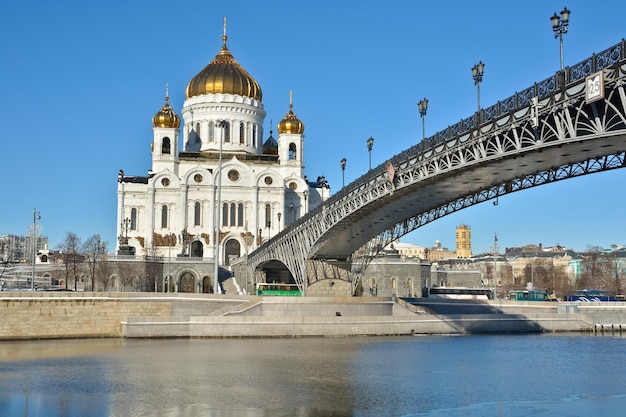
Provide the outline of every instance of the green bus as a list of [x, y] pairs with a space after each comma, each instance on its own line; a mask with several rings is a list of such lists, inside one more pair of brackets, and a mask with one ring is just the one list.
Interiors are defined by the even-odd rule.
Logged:
[[301, 292], [296, 284], [282, 283], [256, 283], [256, 295], [277, 296], [301, 296]]
[[549, 299], [548, 295], [545, 291], [527, 290], [521, 290], [517, 291], [511, 291], [509, 294], [509, 298], [518, 301], [548, 301]]

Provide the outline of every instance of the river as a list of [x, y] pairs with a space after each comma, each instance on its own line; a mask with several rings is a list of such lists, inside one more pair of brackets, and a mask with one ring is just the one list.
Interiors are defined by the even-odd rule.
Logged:
[[540, 335], [504, 335], [250, 339], [185, 339], [145, 340], [103, 339], [0, 342], [0, 417], [62, 417], [146, 416], [164, 417], [385, 416], [518, 416], [561, 417], [593, 416], [614, 417], [626, 415], [626, 337], [544, 334]]

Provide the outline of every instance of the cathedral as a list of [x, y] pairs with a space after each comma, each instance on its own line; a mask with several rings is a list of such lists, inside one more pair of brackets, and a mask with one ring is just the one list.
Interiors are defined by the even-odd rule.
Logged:
[[[276, 140], [271, 129], [265, 140], [263, 125], [265, 116], [260, 85], [235, 59], [227, 47], [227, 35], [224, 27], [223, 46], [208, 65], [188, 82], [181, 116], [170, 106], [167, 89], [164, 106], [152, 117], [153, 135], [151, 146], [152, 164], [146, 175], [128, 175], [121, 169], [118, 174], [117, 237], [117, 255], [158, 256], [212, 264], [217, 256], [219, 265], [228, 268], [232, 259], [250, 252], [329, 197], [330, 190], [323, 176], [310, 182], [304, 174], [304, 125], [294, 112], [291, 92], [289, 96], [289, 110], [276, 127]], [[202, 276], [192, 276], [192, 280], [201, 280]]]

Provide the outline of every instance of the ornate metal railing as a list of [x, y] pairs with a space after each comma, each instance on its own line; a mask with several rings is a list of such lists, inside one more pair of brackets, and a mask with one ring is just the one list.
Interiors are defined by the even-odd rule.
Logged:
[[[506, 98], [489, 107], [484, 109], [465, 119], [440, 131], [389, 159], [394, 166], [398, 166], [419, 155], [423, 155], [448, 142], [455, 141], [460, 137], [485, 124], [490, 123], [501, 117], [529, 106], [534, 97], [542, 100], [566, 89], [571, 85], [579, 82], [587, 76], [603, 69], [608, 68], [626, 59], [626, 42], [623, 38], [621, 42], [576, 64], [557, 72], [552, 76]], [[378, 181], [386, 172], [386, 161], [360, 177], [336, 193], [322, 204], [311, 211], [290, 226], [262, 244], [259, 249], [263, 249], [273, 241], [287, 234], [296, 227], [308, 221], [318, 215], [322, 210], [329, 210], [336, 204], [340, 204], [343, 199], [352, 193], [357, 192], [371, 181]]]

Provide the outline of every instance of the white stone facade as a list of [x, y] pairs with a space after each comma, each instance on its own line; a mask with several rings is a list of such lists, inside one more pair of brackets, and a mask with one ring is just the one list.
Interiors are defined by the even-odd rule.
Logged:
[[[289, 105], [290, 124], [279, 124], [277, 140], [273, 140], [272, 133], [264, 139], [263, 123], [266, 114], [260, 96], [250, 97], [235, 88], [228, 92], [193, 94], [189, 86], [182, 110], [183, 125], [167, 102], [153, 120], [152, 167], [145, 176], [129, 176], [121, 169], [118, 178], [118, 195], [117, 218], [118, 251], [127, 245], [133, 248], [133, 255], [174, 257], [181, 255], [213, 262], [217, 232], [219, 236], [219, 265], [229, 265], [231, 257], [238, 257], [257, 248], [260, 244], [303, 216], [307, 211], [328, 198], [330, 190], [323, 178], [309, 183], [304, 174], [304, 126], [293, 114]], [[224, 49], [217, 55], [230, 55], [224, 38]], [[215, 58], [204, 71], [220, 64]], [[294, 119], [299, 124], [299, 131], [292, 128]], [[248, 74], [235, 62], [241, 72]]]

